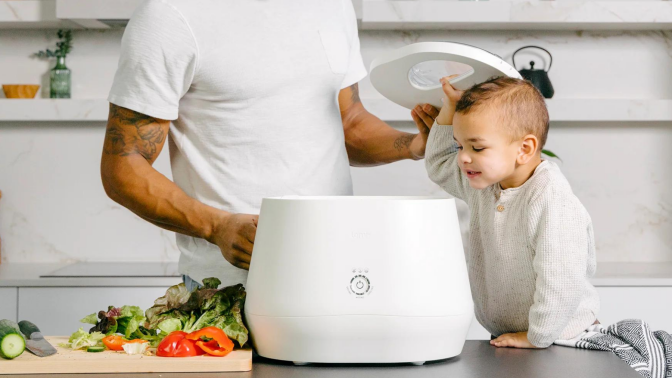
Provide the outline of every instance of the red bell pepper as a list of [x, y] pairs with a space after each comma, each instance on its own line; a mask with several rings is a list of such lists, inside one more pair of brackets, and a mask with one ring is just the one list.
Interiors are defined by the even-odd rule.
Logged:
[[159, 345], [157, 349], [156, 355], [163, 357], [188, 357], [201, 355], [205, 353], [202, 349], [198, 347], [194, 341], [186, 338], [187, 333], [182, 331], [174, 331], [164, 338]]
[[[187, 339], [192, 340], [196, 340], [196, 345], [206, 353], [213, 356], [225, 356], [233, 350], [234, 346], [233, 342], [228, 337], [224, 331], [216, 327], [211, 326], [191, 333], [186, 336]], [[212, 339], [208, 341], [202, 340], [202, 338]]]

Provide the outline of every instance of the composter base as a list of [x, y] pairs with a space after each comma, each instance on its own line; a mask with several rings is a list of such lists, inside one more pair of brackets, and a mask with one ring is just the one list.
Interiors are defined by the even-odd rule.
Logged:
[[307, 317], [272, 317], [247, 314], [246, 319], [254, 333], [252, 337], [252, 342], [258, 354], [263, 357], [280, 360], [305, 363], [411, 363], [445, 359], [460, 355], [473, 316], [471, 312], [463, 315], [439, 317], [384, 316], [372, 315], [325, 316]]

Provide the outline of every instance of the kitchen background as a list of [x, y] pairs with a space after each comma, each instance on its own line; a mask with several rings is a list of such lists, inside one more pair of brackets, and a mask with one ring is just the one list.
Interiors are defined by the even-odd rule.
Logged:
[[[511, 62], [511, 54], [521, 46], [538, 45], [553, 53], [553, 65], [549, 74], [556, 92], [549, 104], [552, 121], [547, 147], [562, 158], [561, 168], [594, 221], [599, 271], [602, 266], [609, 266], [614, 277], [627, 277], [628, 266], [637, 266], [635, 274], [644, 277], [672, 271], [672, 250], [672, 64], [672, 6], [654, 12], [645, 4], [664, 3], [655, 1], [591, 2], [597, 4], [622, 3], [630, 7], [620, 13], [589, 5], [591, 1], [567, 1], [578, 5], [551, 12], [528, 15], [530, 21], [548, 20], [531, 28], [512, 13], [511, 20], [489, 21], [484, 13], [499, 13], [496, 0], [468, 14], [427, 11], [442, 1], [411, 2], [406, 8], [366, 1], [356, 3], [358, 16], [364, 18], [359, 34], [365, 66], [384, 52], [418, 41], [456, 41], [481, 47]], [[2, 266], [15, 263], [61, 263], [81, 261], [174, 262], [178, 257], [173, 233], [155, 227], [108, 199], [101, 185], [99, 167], [107, 110], [106, 98], [115, 74], [123, 28], [74, 30], [72, 51], [67, 58], [67, 65], [72, 71], [72, 99], [57, 102], [33, 100], [35, 104], [0, 98], [0, 229]], [[49, 98], [49, 71], [55, 62], [30, 57], [35, 52], [56, 45], [56, 29], [38, 29], [20, 21], [21, 15], [5, 1], [0, 1], [0, 23], [16, 22], [0, 29], [0, 84], [41, 84], [37, 98]], [[352, 168], [355, 195], [444, 195], [442, 190], [427, 178], [423, 162], [406, 161], [374, 168]], [[417, 132], [407, 112], [379, 96], [366, 77], [360, 84], [361, 99], [370, 111], [403, 130]], [[533, 51], [516, 56], [517, 69], [528, 68], [532, 58], [540, 69], [549, 63], [545, 56]], [[166, 176], [171, 177], [166, 147], [154, 166]], [[486, 20], [478, 27], [449, 23], [480, 17]], [[468, 214], [463, 204], [460, 208], [461, 221], [465, 225]], [[42, 13], [49, 11], [51, 1], [43, 1]], [[608, 30], [594, 30], [606, 19]], [[413, 7], [424, 2], [423, 12]], [[458, 4], [459, 9], [477, 4]], [[578, 26], [568, 23], [576, 19]]]

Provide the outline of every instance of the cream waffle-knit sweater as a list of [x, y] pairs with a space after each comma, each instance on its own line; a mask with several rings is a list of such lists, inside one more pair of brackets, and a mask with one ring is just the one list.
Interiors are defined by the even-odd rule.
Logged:
[[465, 201], [470, 209], [470, 249], [466, 257], [477, 319], [494, 337], [506, 333], [527, 331], [529, 342], [538, 347], [547, 347], [558, 339], [571, 339], [595, 322], [599, 309], [599, 294], [589, 281], [596, 268], [593, 229], [589, 214], [572, 191], [568, 182], [555, 163], [545, 160], [538, 166], [532, 176], [520, 187], [502, 190], [499, 183], [478, 191], [471, 188], [467, 179], [461, 172], [457, 163], [457, 147], [453, 139], [452, 126], [439, 125], [435, 123], [430, 134], [426, 150], [426, 168], [431, 179], [450, 194]]

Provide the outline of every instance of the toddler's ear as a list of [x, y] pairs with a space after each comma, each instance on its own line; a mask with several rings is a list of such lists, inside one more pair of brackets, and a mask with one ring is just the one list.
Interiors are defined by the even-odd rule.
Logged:
[[539, 149], [539, 142], [536, 136], [532, 134], [527, 134], [523, 139], [520, 147], [519, 152], [517, 159], [517, 163], [522, 165], [528, 163], [537, 153]]

